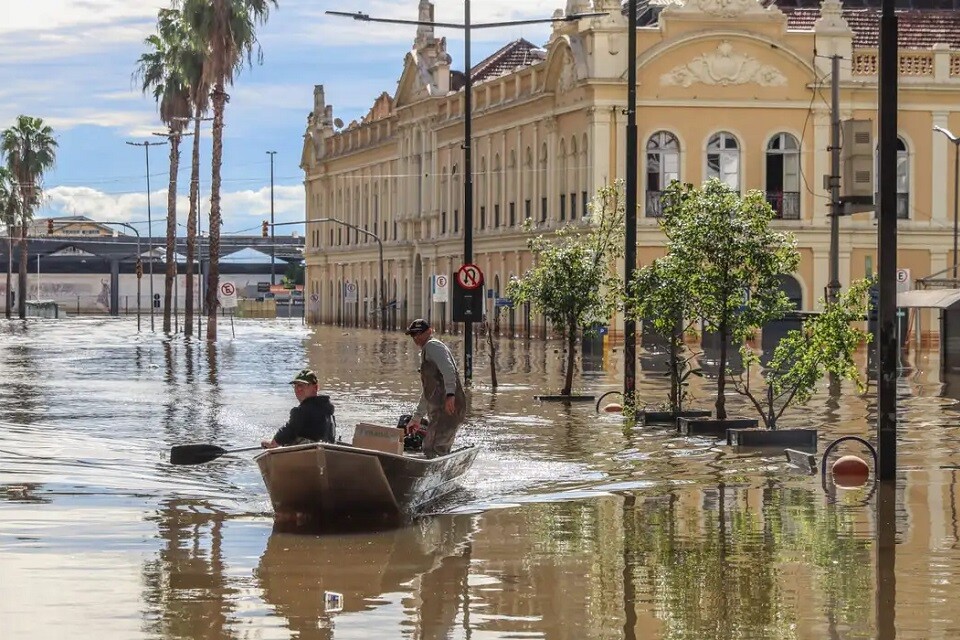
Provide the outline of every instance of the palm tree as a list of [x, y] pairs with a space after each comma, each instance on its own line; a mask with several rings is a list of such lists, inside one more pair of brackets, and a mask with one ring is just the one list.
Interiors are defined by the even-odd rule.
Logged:
[[205, 46], [204, 78], [212, 88], [213, 118], [212, 174], [210, 200], [209, 244], [210, 260], [207, 294], [207, 341], [215, 341], [217, 336], [217, 293], [219, 286], [219, 252], [221, 217], [220, 192], [223, 149], [222, 138], [225, 106], [227, 101], [226, 84], [233, 84], [235, 73], [241, 69], [245, 60], [252, 65], [255, 50], [260, 61], [260, 53], [257, 43], [256, 26], [266, 24], [271, 6], [277, 8], [277, 0], [180, 0], [185, 21]]
[[6, 166], [0, 166], [0, 223], [6, 227], [7, 233], [7, 245], [8, 261], [6, 276], [5, 317], [10, 320], [11, 314], [12, 259], [13, 237], [14, 230], [20, 210], [19, 190], [18, 190], [12, 173]]
[[44, 123], [41, 118], [23, 115], [19, 115], [14, 125], [0, 133], [0, 148], [5, 156], [7, 167], [14, 177], [16, 189], [19, 193], [20, 211], [20, 234], [21, 250], [19, 262], [18, 285], [18, 316], [24, 320], [26, 316], [25, 292], [27, 288], [27, 268], [28, 254], [27, 239], [28, 223], [32, 219], [34, 210], [42, 200], [43, 178], [46, 171], [52, 168], [55, 162], [57, 143], [53, 136], [53, 129]]
[[169, 129], [170, 157], [166, 234], [166, 261], [163, 318], [163, 331], [169, 334], [171, 330], [171, 302], [176, 269], [175, 245], [177, 233], [176, 216], [177, 179], [179, 167], [181, 136], [191, 112], [190, 94], [188, 80], [191, 64], [195, 59], [195, 51], [179, 11], [175, 9], [161, 9], [158, 13], [157, 33], [147, 37], [145, 41], [148, 51], [140, 56], [134, 76], [141, 81], [142, 89], [145, 94], [151, 91], [158, 105], [160, 118]]

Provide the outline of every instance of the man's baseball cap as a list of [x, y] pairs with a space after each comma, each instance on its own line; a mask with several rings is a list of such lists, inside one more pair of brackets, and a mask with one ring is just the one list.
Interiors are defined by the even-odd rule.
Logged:
[[318, 384], [318, 379], [315, 373], [308, 369], [302, 369], [290, 383], [291, 384], [303, 384], [314, 385]]
[[418, 335], [431, 328], [427, 320], [421, 319], [416, 319], [412, 321], [405, 332], [408, 335], [413, 336]]

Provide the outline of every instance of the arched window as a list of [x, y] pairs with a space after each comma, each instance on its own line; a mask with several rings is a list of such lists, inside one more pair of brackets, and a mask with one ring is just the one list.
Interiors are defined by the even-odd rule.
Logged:
[[480, 188], [478, 193], [479, 207], [476, 224], [480, 230], [486, 229], [486, 207], [488, 199], [488, 177], [486, 157], [482, 157], [480, 165]]
[[793, 135], [781, 132], [773, 136], [767, 144], [765, 165], [766, 169], [766, 198], [779, 219], [800, 220], [800, 162], [799, 143]]
[[[896, 186], [897, 193], [896, 198], [896, 213], [898, 219], [909, 219], [909, 151], [904, 140], [898, 136], [897, 141]], [[879, 159], [879, 143], [876, 149], [875, 176], [875, 203], [879, 204], [880, 200], [879, 193], [880, 168]]]
[[539, 156], [538, 177], [538, 192], [541, 198], [540, 207], [540, 222], [546, 221], [547, 217], [548, 204], [547, 187], [548, 155], [548, 148], [546, 143], [542, 144]]
[[736, 192], [740, 192], [740, 153], [738, 141], [733, 135], [727, 132], [720, 132], [715, 134], [709, 139], [707, 147], [707, 178], [718, 178]]
[[448, 187], [448, 176], [446, 166], [441, 169], [440, 191], [439, 195], [440, 209], [440, 234], [447, 234], [447, 213], [449, 200]]
[[460, 180], [460, 176], [457, 165], [454, 165], [451, 171], [452, 197], [451, 202], [451, 208], [453, 211], [453, 234], [459, 234], [460, 230], [460, 207], [462, 203], [462, 193]]
[[558, 151], [557, 182], [559, 189], [559, 219], [561, 222], [566, 220], [566, 194], [565, 194], [567, 183], [567, 167], [566, 144], [564, 140], [561, 139]]
[[569, 203], [570, 219], [574, 221], [577, 217], [579, 174], [580, 176], [579, 158], [577, 138], [575, 136], [571, 138], [570, 147], [570, 154], [568, 167], [570, 172], [568, 176], [567, 183], [569, 190]]
[[503, 174], [501, 158], [499, 154], [495, 156], [493, 169], [494, 191], [493, 211], [494, 215], [494, 228], [499, 228], [501, 225], [501, 208], [503, 201]]
[[646, 171], [647, 175], [646, 184], [645, 217], [658, 217], [662, 214], [661, 199], [663, 193], [672, 181], [680, 179], [679, 169], [680, 165], [680, 146], [678, 140], [672, 133], [665, 131], [658, 131], [649, 138], [646, 147]]
[[517, 155], [515, 150], [511, 150], [509, 156], [509, 161], [507, 169], [508, 181], [508, 206], [509, 226], [515, 226], [517, 221], [516, 209], [518, 194], [518, 183], [517, 179], [518, 175]]
[[524, 220], [531, 220], [533, 215], [532, 209], [533, 197], [534, 172], [533, 153], [530, 147], [527, 147], [524, 155], [524, 161], [522, 169], [523, 175]]

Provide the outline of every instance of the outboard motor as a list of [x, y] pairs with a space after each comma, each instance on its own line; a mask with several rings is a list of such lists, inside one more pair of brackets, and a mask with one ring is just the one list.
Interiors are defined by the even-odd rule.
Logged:
[[[418, 451], [422, 450], [423, 440], [428, 424], [427, 418], [423, 418], [418, 429], [414, 433], [406, 435], [404, 439], [404, 451]], [[404, 414], [399, 417], [397, 428], [405, 429], [412, 418], [412, 414]]]

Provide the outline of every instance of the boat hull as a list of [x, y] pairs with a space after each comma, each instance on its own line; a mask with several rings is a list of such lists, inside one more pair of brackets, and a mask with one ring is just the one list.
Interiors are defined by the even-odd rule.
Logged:
[[471, 467], [477, 454], [476, 447], [466, 447], [447, 455], [429, 460], [419, 456], [392, 454], [340, 444], [315, 443], [270, 449], [255, 457], [276, 514], [304, 514], [326, 518], [337, 516], [376, 519], [408, 515], [454, 489], [457, 479]]

